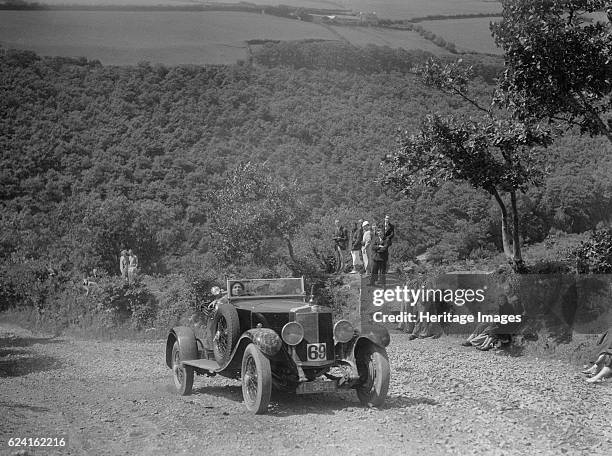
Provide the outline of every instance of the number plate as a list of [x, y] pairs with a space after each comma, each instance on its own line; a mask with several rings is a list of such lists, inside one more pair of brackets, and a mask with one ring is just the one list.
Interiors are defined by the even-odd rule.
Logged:
[[326, 343], [319, 343], [317, 344], [307, 344], [307, 359], [310, 361], [317, 361], [326, 360], [327, 356], [326, 349]]
[[335, 381], [329, 381], [324, 380], [320, 381], [316, 381], [306, 382], [299, 384], [295, 394], [321, 393], [328, 392], [333, 392], [337, 391], [337, 386]]

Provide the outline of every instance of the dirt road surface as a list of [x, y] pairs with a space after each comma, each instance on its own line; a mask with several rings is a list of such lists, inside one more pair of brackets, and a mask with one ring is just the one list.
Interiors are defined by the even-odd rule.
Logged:
[[[268, 415], [251, 416], [242, 405], [240, 382], [219, 378], [196, 377], [193, 394], [184, 398], [174, 394], [170, 370], [164, 365], [164, 342], [101, 342], [63, 338], [46, 338], [7, 324], [0, 324], [0, 454], [82, 455], [255, 454], [394, 455], [513, 455], [610, 454], [612, 443], [612, 384], [586, 385], [575, 366], [523, 356], [516, 357], [462, 347], [452, 338], [410, 341], [402, 334], [393, 335], [389, 350], [392, 378], [387, 404], [382, 410], [362, 408], [353, 392], [311, 396], [274, 396]], [[9, 438], [66, 437], [65, 448], [9, 448]]]

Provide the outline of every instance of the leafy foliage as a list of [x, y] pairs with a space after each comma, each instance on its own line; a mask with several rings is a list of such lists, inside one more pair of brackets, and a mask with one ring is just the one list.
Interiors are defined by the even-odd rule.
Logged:
[[606, 229], [593, 232], [589, 239], [580, 243], [578, 247], [574, 249], [571, 255], [575, 262], [577, 271], [581, 273], [612, 273], [612, 229]]
[[544, 118], [579, 126], [582, 133], [606, 135], [612, 142], [612, 125], [609, 114], [612, 109], [612, 61], [610, 57], [612, 48], [612, 27], [609, 21], [597, 20], [588, 21], [586, 14], [603, 10], [610, 2], [603, 0], [551, 0], [543, 1], [521, 0], [503, 0], [503, 21], [491, 26], [497, 43], [504, 50], [506, 67], [500, 85], [499, 101], [507, 106], [522, 119], [529, 117]]
[[438, 186], [442, 181], [463, 180], [475, 187], [493, 194], [499, 191], [524, 190], [531, 184], [542, 184], [543, 172], [538, 156], [531, 147], [536, 144], [546, 144], [550, 141], [547, 133], [539, 128], [492, 119], [461, 121], [452, 116], [429, 115], [424, 120], [418, 133], [411, 135], [406, 131], [401, 132], [399, 140], [399, 151], [387, 156], [384, 162], [385, 172], [384, 183], [396, 186], [407, 192], [417, 185]]
[[229, 172], [221, 189], [213, 193], [214, 204], [211, 214], [211, 228], [215, 239], [214, 250], [228, 263], [244, 261], [247, 257], [256, 264], [264, 264], [269, 261], [271, 252], [275, 251], [274, 244], [282, 240], [287, 243], [290, 256], [294, 256], [290, 240], [296, 233], [303, 215], [304, 210], [299, 197], [300, 190], [296, 182], [282, 182], [272, 176], [271, 171], [266, 165], [248, 162], [238, 165]]

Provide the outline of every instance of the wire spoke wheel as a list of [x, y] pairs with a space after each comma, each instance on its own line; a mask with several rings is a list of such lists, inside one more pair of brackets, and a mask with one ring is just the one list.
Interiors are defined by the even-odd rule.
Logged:
[[380, 407], [384, 404], [387, 394], [390, 381], [390, 367], [386, 352], [383, 348], [372, 345], [360, 351], [357, 365], [361, 381], [357, 388], [357, 394], [361, 403], [368, 406]]
[[220, 352], [225, 352], [228, 347], [228, 338], [229, 340], [228, 333], [227, 322], [225, 318], [221, 316], [218, 321], [217, 326], [217, 330], [215, 336], [215, 341], [217, 348]]
[[194, 371], [192, 367], [183, 365], [181, 361], [179, 341], [176, 341], [173, 346], [172, 355], [172, 368], [174, 384], [178, 393], [182, 395], [188, 395], [191, 393], [194, 379]]
[[242, 361], [242, 386], [243, 398], [246, 406], [249, 411], [256, 414], [262, 414], [267, 411], [268, 405], [270, 399], [272, 383], [272, 377], [269, 359], [263, 355], [255, 345], [251, 342], [245, 350]]
[[257, 398], [258, 384], [258, 379], [257, 370], [254, 359], [250, 356], [247, 360], [244, 373], [245, 377], [244, 381], [249, 402], [255, 402]]

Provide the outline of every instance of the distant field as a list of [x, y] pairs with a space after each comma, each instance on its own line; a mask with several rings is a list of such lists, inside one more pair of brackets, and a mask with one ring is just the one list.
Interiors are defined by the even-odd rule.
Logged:
[[[221, 0], [217, 1], [213, 0], [36, 0], [37, 3], [52, 5], [63, 5], [67, 4], [74, 5], [127, 5], [146, 6], [169, 5], [192, 5], [216, 3], [239, 3], [244, 0]], [[344, 7], [342, 0], [335, 1], [333, 0], [252, 0], [247, 2], [264, 5], [277, 5], [282, 4], [290, 6], [297, 6], [326, 9], [338, 9]], [[4, 1], [0, 0], [0, 5]]]
[[[406, 19], [439, 14], [447, 15], [484, 13], [499, 14], [501, 10], [501, 4], [495, 0], [252, 0], [249, 2], [257, 4], [298, 6], [327, 9], [336, 9], [341, 8], [358, 11], [375, 12], [382, 18]], [[93, 5], [100, 4], [135, 5], [143, 6], [150, 5], [178, 5], [212, 3], [238, 3], [242, 0], [197, 0], [36, 0], [40, 3], [54, 5], [65, 4]]]
[[493, 15], [501, 13], [501, 4], [497, 1], [493, 0], [344, 0], [343, 2], [350, 9], [364, 11], [375, 11], [380, 18], [406, 19], [440, 14], [446, 15], [489, 13]]
[[484, 18], [456, 19], [425, 21], [420, 23], [425, 29], [429, 30], [448, 41], [454, 42], [459, 50], [464, 50], [495, 54], [502, 54], [502, 50], [496, 47], [492, 36], [489, 27], [490, 22], [500, 19], [495, 17], [486, 17]]
[[129, 5], [142, 6], [165, 5], [191, 5], [205, 2], [203, 2], [188, 0], [31, 0], [23, 0], [29, 3], [37, 3], [45, 5], [84, 5], [88, 6], [97, 5]]
[[381, 46], [388, 46], [392, 48], [419, 49], [427, 51], [437, 55], [444, 54], [448, 54], [448, 52], [422, 37], [417, 32], [370, 27], [357, 27], [333, 26], [332, 29], [339, 35], [354, 45], [360, 46], [364, 46], [368, 44], [373, 44]]
[[7, 48], [30, 49], [42, 55], [84, 56], [90, 59], [98, 59], [106, 64], [133, 64], [143, 60], [168, 64], [214, 64], [233, 63], [247, 56], [246, 40], [253, 39], [295, 40], [306, 39], [337, 39], [336, 35], [320, 25], [265, 15], [236, 12], [122, 12], [58, 11], [0, 11], [0, 45]]

